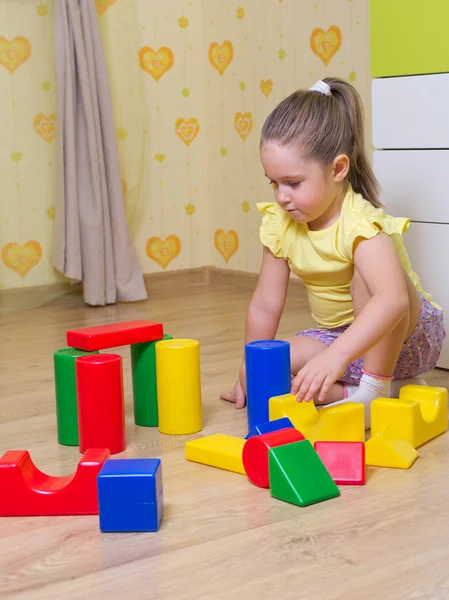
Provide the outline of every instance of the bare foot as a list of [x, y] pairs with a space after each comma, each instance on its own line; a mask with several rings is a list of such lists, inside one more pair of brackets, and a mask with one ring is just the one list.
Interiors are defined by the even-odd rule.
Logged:
[[246, 402], [246, 396], [243, 390], [239, 381], [235, 385], [232, 391], [224, 393], [220, 395], [220, 399], [230, 402], [235, 403], [237, 409], [245, 408]]

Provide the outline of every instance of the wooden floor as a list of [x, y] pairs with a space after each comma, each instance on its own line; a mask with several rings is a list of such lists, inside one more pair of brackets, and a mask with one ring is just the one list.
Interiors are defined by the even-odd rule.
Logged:
[[[369, 468], [366, 487], [341, 487], [341, 497], [303, 509], [272, 499], [268, 491], [253, 487], [244, 476], [187, 462], [184, 457], [184, 442], [199, 436], [166, 436], [153, 429], [136, 427], [133, 423], [129, 355], [128, 348], [117, 349], [124, 357], [128, 449], [121, 456], [162, 458], [165, 510], [160, 532], [152, 534], [100, 534], [97, 517], [0, 518], [0, 598], [39, 599], [208, 599], [212, 600], [244, 598], [354, 600], [449, 599], [449, 488], [448, 435], [444, 435], [419, 449], [420, 457], [409, 471]], [[71, 328], [137, 318], [161, 321], [172, 336], [198, 339], [201, 344], [204, 435], [220, 432], [243, 437], [246, 432], [246, 413], [218, 400], [219, 393], [233, 385], [241, 359], [244, 316], [255, 280], [249, 277], [213, 274], [206, 281], [202, 274], [188, 273], [149, 280], [150, 300], [138, 304], [93, 308], [86, 307], [78, 293], [67, 294], [38, 309], [4, 311], [0, 318], [0, 453], [9, 449], [28, 449], [37, 466], [51, 475], [72, 473], [80, 457], [77, 448], [64, 447], [57, 444], [52, 356], [53, 351], [65, 346], [65, 331]], [[292, 286], [280, 333], [281, 337], [311, 324], [302, 287]], [[449, 373], [435, 370], [428, 378], [429, 383], [448, 386]]]

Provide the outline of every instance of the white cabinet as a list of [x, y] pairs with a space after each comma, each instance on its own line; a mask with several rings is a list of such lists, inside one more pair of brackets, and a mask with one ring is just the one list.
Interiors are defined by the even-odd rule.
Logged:
[[414, 221], [442, 223], [449, 223], [449, 188], [448, 184], [449, 168], [449, 150], [380, 150], [374, 152], [373, 163], [375, 172], [381, 186], [381, 201], [393, 215], [407, 217]]
[[449, 224], [417, 223], [411, 223], [409, 229], [404, 235], [404, 242], [409, 255], [412, 267], [419, 276], [423, 289], [432, 295], [434, 301], [444, 309], [444, 317], [445, 327], [448, 334], [444, 342], [438, 366], [449, 370], [449, 261], [448, 257], [449, 243]]
[[445, 74], [404, 77], [396, 77], [372, 80], [373, 146], [377, 149], [416, 149], [449, 148], [449, 73]]

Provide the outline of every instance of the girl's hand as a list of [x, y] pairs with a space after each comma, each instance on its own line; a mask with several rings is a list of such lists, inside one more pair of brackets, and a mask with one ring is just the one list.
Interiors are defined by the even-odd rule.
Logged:
[[235, 403], [237, 409], [245, 408], [246, 402], [246, 396], [239, 379], [231, 392], [227, 392], [220, 395], [220, 399], [222, 399], [226, 401]]
[[317, 403], [323, 403], [331, 386], [342, 376], [346, 369], [347, 365], [346, 361], [337, 353], [333, 352], [331, 347], [325, 350], [309, 361], [305, 365], [292, 380], [292, 385], [291, 394], [296, 395], [298, 401], [304, 400], [308, 401], [312, 400], [318, 394]]

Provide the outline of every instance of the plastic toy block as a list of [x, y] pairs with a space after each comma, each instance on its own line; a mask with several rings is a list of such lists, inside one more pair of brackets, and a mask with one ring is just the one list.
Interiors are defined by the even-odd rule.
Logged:
[[34, 516], [98, 514], [97, 477], [103, 465], [109, 456], [109, 451], [105, 449], [89, 449], [82, 457], [75, 472], [69, 476], [55, 477], [44, 474], [35, 466], [30, 457], [28, 451], [8, 451], [0, 459], [0, 516]]
[[293, 423], [286, 417], [282, 417], [284, 418], [274, 420], [259, 424], [252, 428], [245, 438], [245, 439], [249, 439], [254, 436], [268, 433], [288, 428], [293, 428]]
[[99, 447], [108, 448], [113, 455], [126, 449], [124, 411], [122, 361], [121, 356], [114, 354], [96, 354], [78, 357], [75, 362], [77, 393], [79, 438], [80, 452], [84, 452], [89, 448]]
[[336, 484], [345, 485], [365, 485], [365, 444], [362, 442], [315, 442], [314, 446], [315, 450]]
[[406, 440], [414, 449], [448, 430], [448, 394], [445, 388], [438, 387], [409, 385], [402, 388], [399, 399], [380, 398], [371, 403], [371, 431], [373, 435], [385, 433], [389, 440]]
[[328, 471], [308, 440], [303, 440], [270, 449], [269, 455], [270, 488], [272, 497], [304, 507], [319, 502], [339, 496], [340, 492]]
[[78, 429], [78, 419], [76, 385], [75, 364], [75, 358], [91, 353], [71, 348], [65, 348], [54, 353], [54, 366], [55, 382], [57, 426], [58, 442], [63, 445], [78, 446], [79, 442]]
[[242, 459], [242, 453], [245, 442], [243, 439], [223, 434], [214, 434], [209, 436], [187, 442], [185, 446], [186, 458], [187, 460], [215, 467], [245, 475]]
[[269, 475], [268, 454], [270, 449], [281, 445], [304, 440], [304, 436], [300, 432], [293, 428], [288, 428], [252, 437], [245, 442], [242, 455], [244, 468], [249, 479], [253, 484], [263, 488], [268, 488], [270, 484]]
[[162, 468], [160, 459], [137, 458], [139, 459], [118, 459], [106, 461], [98, 476], [99, 521], [101, 532], [125, 532], [158, 531], [163, 512], [163, 499]]
[[102, 325], [78, 329], [68, 331], [66, 335], [67, 345], [77, 349], [89, 351], [107, 349], [127, 345], [158, 340], [162, 339], [163, 335], [163, 326], [159, 323], [154, 323], [143, 320], [129, 321]]
[[163, 340], [156, 344], [156, 362], [158, 405], [158, 425], [160, 433], [175, 435], [179, 435], [195, 433], [203, 428], [202, 417], [201, 380], [200, 369], [200, 345], [197, 340], [187, 339], [173, 339], [171, 340]]
[[[158, 403], [156, 369], [156, 352], [155, 345], [160, 342], [156, 341], [136, 344], [132, 344], [130, 348], [132, 371], [134, 414], [135, 424], [139, 426], [154, 427], [158, 427]], [[164, 333], [163, 340], [172, 339], [172, 336]]]
[[269, 421], [269, 398], [291, 391], [290, 343], [280, 340], [260, 340], [251, 342], [245, 345], [245, 354], [247, 397], [247, 408], [248, 432], [259, 423], [263, 423]]
[[296, 396], [289, 394], [270, 398], [269, 405], [270, 421], [284, 417], [289, 417], [295, 428], [303, 433], [306, 438], [313, 442], [318, 441], [352, 441], [365, 442], [365, 416], [363, 404], [349, 402], [337, 405], [323, 407], [318, 411], [312, 401], [297, 402]]
[[394, 440], [388, 439], [384, 434], [375, 434], [366, 443], [365, 447], [366, 455], [366, 465], [380, 467], [384, 467], [404, 469], [410, 468], [417, 458], [419, 454], [407, 440]]

